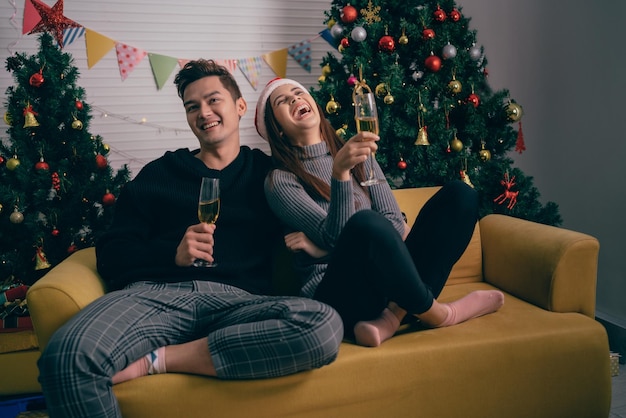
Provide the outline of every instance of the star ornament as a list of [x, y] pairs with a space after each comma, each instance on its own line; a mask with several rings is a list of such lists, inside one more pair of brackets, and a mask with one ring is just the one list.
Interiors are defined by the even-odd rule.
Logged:
[[63, 16], [64, 0], [58, 0], [52, 8], [39, 0], [30, 0], [30, 1], [42, 19], [29, 33], [30, 34], [44, 32], [49, 32], [53, 34], [60, 48], [63, 48], [63, 33], [65, 29], [73, 27], [81, 27], [81, 25]]

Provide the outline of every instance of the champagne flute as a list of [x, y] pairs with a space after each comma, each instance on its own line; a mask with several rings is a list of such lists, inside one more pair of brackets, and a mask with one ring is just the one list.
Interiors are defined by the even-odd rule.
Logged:
[[[355, 111], [355, 117], [357, 132], [366, 131], [379, 135], [379, 124], [375, 97], [367, 85], [356, 88], [353, 96]], [[387, 180], [374, 178], [374, 162], [375, 156], [373, 151], [368, 158], [369, 162], [368, 179], [361, 182], [361, 186], [369, 186], [385, 182]], [[365, 92], [364, 88], [368, 89]]]
[[[200, 190], [198, 206], [198, 217], [200, 222], [207, 223], [215, 223], [218, 218], [220, 209], [219, 179], [215, 178], [203, 177]], [[213, 267], [217, 265], [215, 262], [211, 263], [197, 258], [192, 265], [196, 267]]]

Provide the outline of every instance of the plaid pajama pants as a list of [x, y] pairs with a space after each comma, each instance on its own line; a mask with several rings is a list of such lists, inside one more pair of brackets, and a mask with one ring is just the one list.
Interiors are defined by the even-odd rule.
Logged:
[[70, 320], [54, 334], [39, 360], [40, 380], [46, 400], [50, 417], [80, 417], [101, 418], [122, 417], [112, 390], [111, 377], [117, 372], [158, 347], [183, 343], [208, 336], [208, 346], [219, 378], [232, 379], [270, 378], [320, 367], [333, 362], [344, 334], [341, 319], [333, 309], [319, 302], [305, 298], [264, 296], [253, 295], [237, 288], [217, 283], [196, 281], [179, 283], [139, 282], [123, 290], [112, 292], [95, 301]]

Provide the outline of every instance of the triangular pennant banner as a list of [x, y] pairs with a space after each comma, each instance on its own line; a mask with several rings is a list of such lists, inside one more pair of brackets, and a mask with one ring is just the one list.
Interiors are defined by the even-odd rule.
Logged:
[[227, 68], [232, 75], [236, 71], [237, 65], [237, 60], [233, 59], [217, 59], [214, 61], [218, 64], [223, 66]]
[[252, 87], [256, 90], [258, 85], [258, 79], [261, 72], [261, 66], [262, 60], [260, 56], [255, 57], [240, 59], [237, 62], [239, 68], [248, 81]]
[[283, 49], [274, 51], [263, 55], [263, 58], [267, 64], [273, 71], [277, 77], [286, 78], [287, 59], [288, 53], [287, 47]]
[[85, 28], [81, 26], [82, 27], [77, 27], [69, 28], [64, 30], [64, 38], [63, 45], [66, 46], [70, 45], [72, 43], [77, 39], [84, 35], [85, 31]]
[[163, 86], [178, 63], [178, 59], [173, 57], [152, 53], [148, 54], [154, 77], [157, 84], [157, 89], [160, 90]]
[[24, 7], [23, 20], [23, 24], [22, 33], [25, 34], [29, 32], [41, 21], [41, 17], [35, 8], [32, 2], [39, 2], [39, 0], [31, 0], [33, 1], [26, 0]]
[[340, 41], [334, 37], [332, 35], [329, 29], [322, 30], [324, 31], [319, 32], [319, 35], [330, 44], [333, 48], [337, 49]]
[[89, 29], [85, 29], [85, 38], [87, 54], [88, 68], [91, 68], [111, 50], [115, 45], [115, 41], [107, 37]]
[[182, 68], [191, 60], [187, 59], [178, 59], [178, 64], [180, 68]]
[[311, 72], [311, 44], [310, 40], [306, 40], [299, 43], [291, 45], [288, 49], [289, 55], [293, 57], [306, 71]]
[[136, 67], [147, 54], [147, 52], [143, 50], [118, 42], [116, 45], [116, 50], [118, 62], [119, 69], [122, 80], [125, 80], [128, 76]]

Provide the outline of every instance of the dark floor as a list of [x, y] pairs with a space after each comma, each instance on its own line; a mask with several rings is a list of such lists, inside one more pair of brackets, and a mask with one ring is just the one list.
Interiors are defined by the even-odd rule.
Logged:
[[609, 418], [626, 418], [626, 365], [620, 363], [619, 370], [619, 375], [612, 377], [612, 403]]

